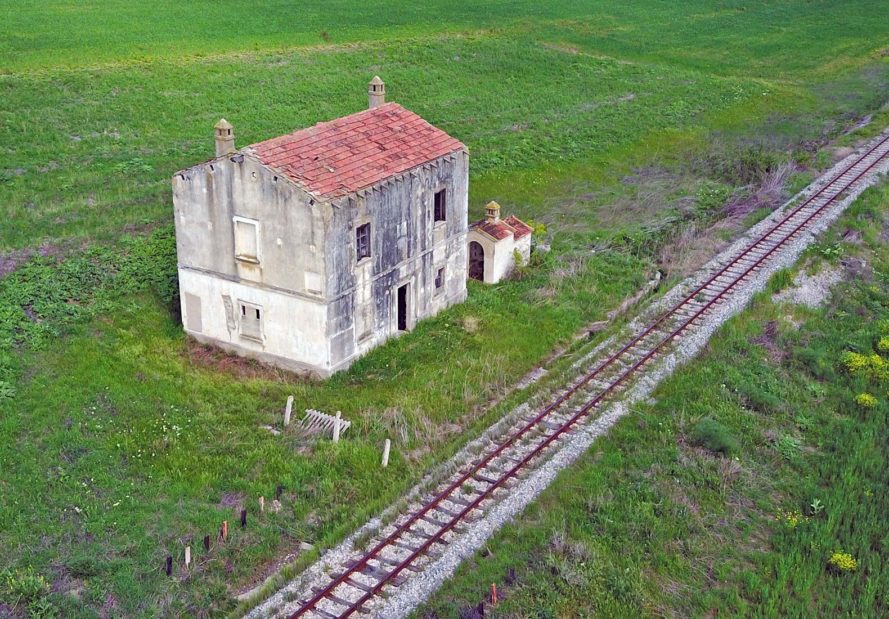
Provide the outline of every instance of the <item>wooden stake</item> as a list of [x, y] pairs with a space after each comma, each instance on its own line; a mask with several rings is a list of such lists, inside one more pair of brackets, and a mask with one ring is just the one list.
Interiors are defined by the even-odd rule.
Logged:
[[384, 445], [383, 455], [382, 460], [382, 465], [385, 469], [388, 465], [391, 443], [390, 439], [386, 439]]
[[260, 496], [259, 499], [259, 504], [260, 512], [264, 514], [265, 501], [264, 496]]
[[340, 435], [341, 429], [341, 412], [337, 410], [336, 416], [334, 421], [333, 436], [333, 442], [335, 443], [339, 442]]
[[245, 528], [247, 523], [247, 511], [246, 509], [242, 509], [240, 515], [240, 522], [241, 528]]
[[292, 395], [288, 396], [284, 416], [284, 425], [285, 427], [289, 425], [291, 420], [292, 407], [294, 398]]
[[191, 561], [191, 550], [190, 546], [186, 546], [185, 549], [185, 565], [187, 569], [190, 565]]
[[491, 587], [491, 604], [496, 606], [497, 602], [497, 595], [496, 584], [492, 582]]
[[222, 541], [226, 541], [227, 540], [228, 532], [228, 524], [227, 520], [222, 522], [221, 533], [221, 537]]
[[206, 552], [210, 550], [210, 535], [205, 535], [203, 542], [204, 547]]
[[165, 572], [167, 576], [171, 576], [172, 572], [172, 564], [173, 558], [170, 554], [166, 557], [165, 564]]

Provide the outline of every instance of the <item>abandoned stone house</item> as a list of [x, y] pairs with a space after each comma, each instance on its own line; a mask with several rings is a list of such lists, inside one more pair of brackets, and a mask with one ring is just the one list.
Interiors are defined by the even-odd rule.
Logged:
[[488, 283], [496, 283], [510, 274], [515, 266], [527, 264], [530, 258], [532, 228], [513, 215], [500, 219], [500, 204], [492, 201], [486, 205], [486, 215], [484, 219], [470, 225], [468, 235], [468, 277]]
[[369, 86], [369, 106], [367, 110], [235, 150], [233, 127], [223, 119], [215, 126], [216, 158], [176, 173], [172, 181], [183, 326], [190, 336], [233, 352], [288, 368], [324, 377], [349, 366], [356, 358], [397, 333], [411, 329], [417, 321], [465, 299], [467, 272], [467, 220], [468, 152], [463, 144], [396, 103], [386, 103], [384, 82], [375, 77]]

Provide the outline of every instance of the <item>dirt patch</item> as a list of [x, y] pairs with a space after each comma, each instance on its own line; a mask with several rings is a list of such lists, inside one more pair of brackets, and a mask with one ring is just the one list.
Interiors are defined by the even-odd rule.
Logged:
[[291, 382], [295, 380], [304, 379], [309, 380], [309, 376], [303, 376], [250, 359], [227, 353], [219, 348], [203, 344], [188, 338], [185, 353], [190, 363], [195, 366], [241, 378], [252, 379], [264, 379], [279, 382]]
[[246, 500], [246, 494], [239, 492], [233, 492], [229, 493], [223, 493], [220, 499], [219, 506], [227, 508], [231, 508], [238, 512], [243, 509], [244, 504]]
[[99, 611], [99, 615], [100, 619], [111, 619], [109, 618], [120, 616], [120, 612], [119, 606], [114, 596], [108, 593], [105, 600]]
[[787, 353], [778, 343], [779, 335], [778, 322], [773, 320], [766, 323], [761, 334], [751, 339], [751, 343], [762, 347], [767, 351], [771, 360], [776, 363], [780, 363], [787, 358]]
[[8, 252], [0, 255], [0, 278], [4, 277], [17, 269], [22, 265], [36, 256], [57, 258], [64, 255], [67, 251], [62, 246], [50, 243], [45, 243], [36, 248], [24, 248]]

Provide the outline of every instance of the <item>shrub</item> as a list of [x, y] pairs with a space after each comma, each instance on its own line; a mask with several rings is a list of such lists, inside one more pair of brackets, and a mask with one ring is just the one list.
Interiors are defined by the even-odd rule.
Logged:
[[878, 342], [876, 347], [879, 352], [884, 353], [889, 353], [889, 336], [881, 336]]
[[876, 397], [868, 393], [859, 393], [855, 398], [856, 404], [862, 408], [869, 409], [874, 408], [877, 403]]
[[727, 456], [737, 453], [740, 449], [740, 445], [738, 441], [724, 425], [717, 421], [711, 418], [704, 418], [697, 422], [692, 429], [691, 436], [692, 440], [697, 444], [715, 453], [720, 453]]
[[870, 380], [877, 380], [885, 378], [889, 375], [889, 367], [881, 356], [875, 353], [867, 354], [863, 354], [851, 351], [847, 351], [843, 356], [842, 362], [848, 373], [854, 377], [864, 378]]
[[850, 572], [857, 569], [857, 561], [848, 553], [838, 552], [834, 552], [828, 560], [828, 566], [836, 572]]

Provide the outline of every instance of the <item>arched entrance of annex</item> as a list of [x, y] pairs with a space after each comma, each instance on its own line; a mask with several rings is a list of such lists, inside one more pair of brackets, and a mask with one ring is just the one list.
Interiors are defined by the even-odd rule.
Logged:
[[484, 281], [484, 250], [481, 244], [473, 240], [469, 245], [469, 277], [480, 281]]

